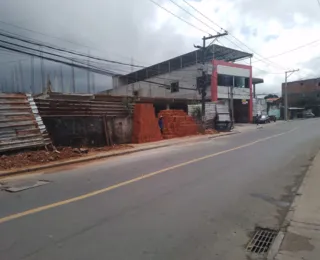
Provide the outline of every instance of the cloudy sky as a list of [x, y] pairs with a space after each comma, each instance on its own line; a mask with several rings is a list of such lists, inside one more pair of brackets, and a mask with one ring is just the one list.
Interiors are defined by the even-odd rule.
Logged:
[[[203, 17], [182, 0], [153, 0], [196, 27], [187, 24], [157, 6], [149, 0], [42, 0], [1, 0], [0, 5], [0, 32], [11, 33], [53, 45], [99, 56], [109, 59], [146, 66], [194, 50], [193, 44], [200, 44], [202, 36], [206, 33], [215, 34], [221, 27], [227, 30], [231, 35], [220, 39], [220, 43], [229, 47], [253, 53], [254, 76], [264, 78], [265, 83], [259, 86], [259, 93], [279, 93], [285, 70], [299, 68], [300, 71], [291, 76], [291, 80], [320, 76], [320, 5], [317, 0], [271, 0], [267, 1], [247, 0], [188, 0], [187, 2], [210, 19], [210, 21]], [[0, 49], [0, 85], [8, 87], [23, 81], [26, 89], [31, 83], [30, 57], [6, 51]], [[51, 81], [58, 81], [58, 77], [53, 76], [63, 72], [63, 83], [66, 90], [71, 87], [71, 67], [44, 61], [45, 74], [50, 76]], [[91, 86], [94, 80], [96, 90], [110, 89], [110, 79], [104, 76], [91, 76]], [[84, 91], [88, 76], [84, 70], [75, 69], [77, 91]], [[35, 58], [35, 88], [41, 91], [40, 60]], [[111, 64], [103, 67], [121, 73], [131, 71], [129, 66], [120, 67]], [[198, 18], [192, 17], [172, 2], [176, 3]]]

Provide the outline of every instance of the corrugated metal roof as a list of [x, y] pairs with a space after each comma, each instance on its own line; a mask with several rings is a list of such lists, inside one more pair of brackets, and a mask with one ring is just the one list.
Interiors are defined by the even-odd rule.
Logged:
[[77, 116], [101, 116], [103, 115], [109, 117], [125, 117], [129, 115], [132, 110], [132, 104], [128, 103], [127, 106], [124, 102], [118, 101], [110, 101], [91, 99], [93, 100], [75, 100], [74, 97], [68, 101], [67, 96], [63, 96], [63, 98], [53, 99], [54, 98], [43, 99], [39, 98], [34, 100], [39, 110], [41, 117], [54, 117]]
[[35, 147], [40, 147], [50, 143], [50, 139], [47, 137], [44, 138], [45, 128], [39, 115], [36, 116], [36, 107], [31, 95], [19, 94], [6, 94], [0, 93], [0, 153], [7, 151]]

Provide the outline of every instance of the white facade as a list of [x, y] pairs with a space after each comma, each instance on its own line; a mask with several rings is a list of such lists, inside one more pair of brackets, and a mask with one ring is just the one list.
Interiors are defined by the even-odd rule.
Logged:
[[[246, 88], [233, 88], [233, 99], [244, 99], [249, 100], [250, 98], [250, 89]], [[218, 87], [218, 99], [230, 99], [231, 97], [231, 93], [232, 89], [231, 87], [219, 86]]]
[[[159, 85], [143, 81], [133, 83], [127, 85], [116, 76], [113, 80], [113, 89], [107, 92], [112, 95], [129, 96], [134, 96], [135, 92], [138, 96], [149, 97], [186, 98], [191, 99], [201, 99], [201, 96], [196, 89], [196, 85], [197, 77], [201, 77], [203, 64], [197, 64], [191, 66], [146, 79], [148, 81], [170, 86], [171, 82], [179, 81], [179, 92], [173, 92], [165, 86], [159, 86]], [[235, 76], [250, 77], [250, 70], [241, 68], [237, 68], [219, 65], [218, 64], [217, 70], [218, 74], [223, 74], [231, 76]], [[250, 92], [249, 88], [233, 88], [233, 99], [250, 99]], [[230, 99], [231, 87], [223, 86], [218, 86], [218, 99]], [[213, 67], [211, 63], [207, 63], [204, 68], [211, 77]], [[208, 86], [207, 91], [207, 97], [211, 98], [211, 86]], [[182, 89], [184, 88], [189, 88], [193, 90]]]
[[[250, 78], [250, 71], [249, 69], [230, 67], [231, 66], [218, 65], [217, 68], [217, 73], [221, 75], [225, 75]], [[234, 86], [233, 91], [233, 99], [244, 99], [249, 100], [250, 98], [250, 89], [248, 88], [235, 88]], [[218, 99], [228, 99], [230, 98], [232, 89], [231, 86], [218, 86]]]
[[218, 75], [219, 74], [234, 76], [249, 77], [250, 77], [250, 70], [248, 69], [241, 68], [229, 67], [231, 66], [218, 65], [217, 68]]
[[[107, 92], [113, 95], [120, 95], [133, 96], [135, 91], [138, 91], [138, 96], [151, 97], [159, 97], [182, 98], [199, 99], [200, 95], [196, 89], [196, 81], [197, 77], [200, 77], [202, 73], [201, 70], [202, 64], [197, 64], [195, 65], [177, 70], [157, 76], [146, 79], [146, 81], [150, 81], [161, 84], [170, 86], [171, 82], [179, 81], [179, 91], [171, 93], [171, 90], [166, 88], [166, 86], [159, 86], [159, 85], [143, 81], [138, 82], [127, 85], [123, 85], [123, 82], [119, 82], [118, 78], [114, 78], [113, 83], [113, 89]], [[189, 88], [195, 90], [187, 90], [182, 88]], [[210, 69], [210, 63], [206, 66]], [[207, 95], [209, 96], [210, 92]], [[212, 64], [211, 69], [212, 71]]]

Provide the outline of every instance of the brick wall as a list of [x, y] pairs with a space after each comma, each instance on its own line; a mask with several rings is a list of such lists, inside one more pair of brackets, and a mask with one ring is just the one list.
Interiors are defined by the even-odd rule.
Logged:
[[[320, 78], [315, 78], [317, 79], [311, 79], [300, 81], [290, 82], [289, 81], [287, 86], [288, 100], [288, 105], [291, 106], [304, 106], [310, 104], [320, 104]], [[283, 82], [282, 87], [282, 96], [284, 97], [285, 92], [284, 89], [285, 85]]]

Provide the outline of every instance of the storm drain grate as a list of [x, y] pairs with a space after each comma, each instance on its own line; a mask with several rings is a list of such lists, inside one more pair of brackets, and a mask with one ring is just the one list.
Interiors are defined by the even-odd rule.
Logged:
[[271, 229], [257, 228], [255, 232], [246, 249], [247, 251], [258, 254], [262, 254], [267, 253], [274, 240], [277, 235], [278, 231], [272, 230]]

